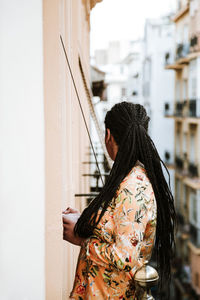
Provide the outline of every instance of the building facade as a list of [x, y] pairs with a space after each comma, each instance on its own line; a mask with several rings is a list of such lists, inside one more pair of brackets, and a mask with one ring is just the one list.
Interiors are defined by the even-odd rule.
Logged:
[[[200, 0], [194, 0], [189, 1], [180, 0], [177, 3], [177, 10], [173, 20], [176, 27], [176, 36], [174, 46], [171, 52], [166, 53], [166, 69], [171, 69], [175, 71], [175, 78], [174, 101], [165, 104], [165, 115], [173, 117], [175, 126], [174, 130], [175, 152], [174, 150], [175, 169], [175, 195], [176, 207], [179, 218], [179, 232], [177, 237], [178, 255], [182, 261], [182, 269], [189, 268], [188, 276], [186, 283], [191, 283], [191, 286], [195, 293], [200, 296], [200, 150], [199, 152], [200, 141], [200, 79]], [[184, 294], [187, 295], [187, 290], [182, 281], [182, 289]], [[180, 281], [177, 287], [177, 295], [181, 294], [180, 290]]]
[[[144, 37], [144, 47], [142, 80], [143, 88], [143, 103], [147, 110], [151, 118], [149, 133], [153, 139], [162, 159], [169, 165], [173, 162], [172, 158], [174, 149], [173, 137], [169, 131], [173, 131], [173, 120], [163, 119], [163, 107], [166, 99], [170, 99], [173, 97], [174, 83], [174, 72], [168, 72], [163, 68], [164, 64], [164, 53], [173, 47], [175, 30], [174, 29], [174, 24], [171, 22], [170, 17], [166, 16], [158, 19], [150, 19], [146, 21]], [[170, 157], [167, 161], [166, 156]], [[166, 145], [166, 140], [168, 141]]]
[[62, 217], [62, 211], [69, 206], [82, 210], [85, 206], [85, 200], [74, 196], [78, 193], [85, 193], [89, 191], [89, 179], [81, 175], [88, 172], [88, 166], [83, 164], [86, 159], [89, 145], [89, 141], [72, 81], [66, 61], [60, 38], [61, 34], [64, 42], [87, 123], [92, 109], [91, 104], [88, 99], [88, 91], [90, 74], [89, 53], [90, 11], [99, 0], [56, 0], [50, 1], [38, 0], [10, 2], [2, 0], [0, 6], [0, 39], [1, 43], [0, 56], [1, 67], [0, 74], [0, 125], [1, 141], [0, 156], [1, 160], [0, 187], [1, 208], [0, 212], [1, 226], [2, 231], [0, 285], [0, 299], [6, 299], [54, 300], [68, 299], [69, 293], [72, 287], [79, 247], [73, 246], [63, 240]]

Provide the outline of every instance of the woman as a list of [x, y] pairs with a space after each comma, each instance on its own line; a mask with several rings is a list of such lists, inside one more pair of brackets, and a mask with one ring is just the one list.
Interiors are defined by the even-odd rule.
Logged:
[[143, 266], [145, 261], [149, 261], [154, 249], [158, 265], [157, 267], [160, 276], [159, 287], [160, 295], [165, 286], [169, 300], [169, 285], [171, 277], [171, 261], [175, 248], [174, 230], [177, 223], [173, 196], [163, 174], [161, 162], [169, 175], [169, 172], [160, 158], [153, 142], [148, 134], [148, 125], [150, 119], [142, 105], [125, 102], [121, 102], [113, 106], [111, 110], [107, 112], [105, 119], [105, 142], [108, 153], [114, 163], [108, 179], [100, 193], [80, 215], [78, 211], [68, 208], [64, 213], [63, 219], [64, 227], [64, 239], [74, 244], [81, 246], [71, 298], [76, 299], [135, 299], [135, 290], [133, 277], [138, 269]]

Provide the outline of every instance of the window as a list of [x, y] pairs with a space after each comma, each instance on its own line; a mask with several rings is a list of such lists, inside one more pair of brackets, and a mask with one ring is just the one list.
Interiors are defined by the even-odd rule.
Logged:
[[176, 101], [179, 102], [180, 102], [180, 98], [182, 97], [180, 97], [181, 93], [180, 87], [181, 88], [180, 80], [177, 80], [176, 83]]

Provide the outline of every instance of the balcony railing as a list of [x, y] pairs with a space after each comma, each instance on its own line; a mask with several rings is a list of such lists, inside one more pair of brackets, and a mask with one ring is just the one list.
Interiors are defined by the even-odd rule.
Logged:
[[174, 115], [177, 116], [178, 116], [182, 117], [183, 115], [184, 110], [186, 103], [186, 101], [182, 102], [179, 101], [175, 103], [175, 111]]
[[190, 51], [190, 43], [186, 44], [181, 43], [176, 45], [176, 48], [174, 53], [170, 52], [166, 52], [165, 55], [165, 67], [175, 69], [179, 69], [183, 68], [180, 66], [185, 63], [188, 63], [188, 59], [184, 60], [183, 59], [187, 58], [188, 55]]
[[177, 214], [177, 219], [178, 223], [180, 226], [184, 226], [185, 222], [184, 216], [179, 212]]
[[190, 99], [189, 102], [189, 109], [188, 116], [191, 117], [200, 117], [200, 99]]
[[194, 34], [196, 35], [193, 35], [190, 39], [190, 52], [195, 52], [200, 50], [200, 35]]
[[166, 52], [165, 55], [165, 65], [169, 65], [174, 63], [174, 58], [171, 52]]
[[195, 226], [194, 225], [190, 223], [190, 237], [191, 241], [196, 247], [200, 247], [200, 229]]
[[[190, 223], [185, 219], [187, 219], [186, 216], [185, 216], [179, 211], [178, 210], [177, 215], [178, 227], [180, 232], [182, 233], [189, 234], [190, 232]], [[179, 203], [181, 203], [181, 199], [178, 199]]]
[[188, 172], [191, 177], [198, 177], [198, 166], [197, 165], [193, 163], [189, 163], [188, 166]]
[[164, 116], [167, 117], [175, 115], [174, 114], [173, 103], [171, 102], [165, 102], [164, 105]]
[[184, 164], [183, 159], [178, 156], [176, 156], [175, 159], [175, 165], [178, 169], [183, 170]]
[[167, 117], [171, 116], [179, 117], [183, 117], [200, 118], [200, 99], [189, 99], [191, 100], [186, 100], [182, 102], [181, 103], [178, 99], [175, 103], [175, 106], [172, 102], [165, 102], [164, 105], [164, 116]]
[[173, 158], [174, 158], [173, 154], [169, 151], [165, 151], [164, 156], [164, 162], [168, 165], [174, 166], [172, 165], [174, 165], [174, 161]]
[[190, 46], [189, 44], [185, 44], [181, 43], [177, 45], [176, 48], [176, 60], [183, 58], [184, 58], [189, 54]]

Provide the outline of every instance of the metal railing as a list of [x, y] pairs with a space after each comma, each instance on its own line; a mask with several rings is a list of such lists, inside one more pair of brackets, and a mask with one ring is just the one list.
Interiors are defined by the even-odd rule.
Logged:
[[179, 102], [179, 101], [175, 103], [175, 110], [174, 115], [177, 116], [183, 116], [183, 112], [184, 106], [185, 104], [183, 102]]
[[186, 112], [185, 114], [186, 105], [186, 101], [182, 102], [181, 103], [178, 99], [175, 103], [175, 105], [172, 101], [170, 102], [165, 102], [164, 107], [164, 114], [166, 117], [169, 116], [174, 116], [181, 117], [185, 116]]
[[178, 45], [177, 43], [176, 50], [176, 60], [183, 58], [185, 58], [189, 53], [190, 48], [190, 44], [179, 43]]
[[200, 38], [200, 34], [194, 34], [190, 39], [190, 53], [196, 52], [200, 50], [200, 43], [199, 45]]
[[175, 104], [171, 102], [165, 102], [164, 105], [164, 116], [167, 117], [171, 116], [172, 117], [185, 117], [196, 118], [200, 118], [200, 99], [192, 98], [188, 100], [185, 100], [182, 102], [178, 100], [175, 103]]
[[189, 163], [188, 166], [188, 172], [191, 177], [198, 177], [198, 165], [197, 165], [193, 163]]
[[173, 56], [172, 52], [166, 52], [165, 55], [165, 60], [164, 58], [165, 64], [165, 66], [169, 65], [174, 63], [174, 54]]
[[183, 170], [184, 164], [183, 159], [178, 156], [176, 156], [175, 159], [175, 165], [178, 169]]
[[169, 165], [173, 165], [174, 163], [173, 159], [174, 157], [172, 153], [171, 152], [166, 150], [164, 154], [164, 162]]
[[194, 99], [189, 99], [189, 107], [188, 116], [191, 117], [195, 117], [199, 118], [200, 116], [200, 99], [198, 99], [192, 98]]
[[164, 105], [164, 115], [165, 117], [174, 116], [174, 103], [173, 105], [172, 101], [170, 102], [165, 102]]
[[198, 228], [194, 225], [190, 223], [190, 239], [193, 244], [197, 247], [200, 247], [200, 229]]

